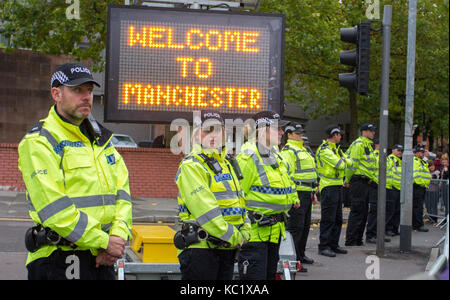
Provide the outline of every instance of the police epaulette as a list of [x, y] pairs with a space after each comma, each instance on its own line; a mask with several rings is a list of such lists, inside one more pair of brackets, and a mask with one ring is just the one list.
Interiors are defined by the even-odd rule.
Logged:
[[33, 125], [32, 129], [27, 133], [30, 134], [37, 132], [40, 132], [44, 123], [44, 121], [41, 121]]

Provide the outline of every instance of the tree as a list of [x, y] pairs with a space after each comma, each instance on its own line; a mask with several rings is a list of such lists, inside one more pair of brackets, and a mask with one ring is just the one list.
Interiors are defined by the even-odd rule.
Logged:
[[[367, 4], [359, 0], [326, 0], [322, 1], [306, 0], [299, 1], [293, 0], [282, 1], [266, 0], [261, 7], [262, 11], [284, 13], [286, 17], [285, 76], [286, 98], [291, 102], [299, 103], [303, 109], [312, 111], [311, 117], [315, 118], [319, 115], [331, 115], [350, 110], [354, 116], [351, 127], [355, 130], [357, 120], [364, 121], [377, 120], [379, 116], [379, 95], [382, 37], [381, 32], [374, 31], [371, 35], [371, 79], [369, 97], [355, 96], [338, 85], [338, 74], [346, 72], [339, 63], [339, 52], [347, 46], [340, 41], [339, 28], [355, 26], [366, 19]], [[419, 123], [420, 129], [448, 137], [448, 72], [449, 68], [448, 51], [448, 1], [437, 5], [425, 0], [419, 1], [418, 7], [415, 101], [415, 121]], [[382, 14], [382, 5], [393, 4], [389, 118], [396, 142], [402, 143], [401, 127], [404, 122], [404, 115], [407, 45], [408, 1], [381, 1], [380, 9]], [[381, 28], [381, 20], [372, 23], [372, 28], [377, 29]]]
[[6, 46], [6, 51], [19, 48], [29, 49], [50, 55], [71, 55], [78, 60], [92, 60], [94, 70], [104, 70], [104, 59], [102, 53], [106, 45], [107, 4], [123, 4], [122, 0], [108, 0], [104, 1], [88, 0], [82, 0], [80, 6], [80, 17], [69, 19], [68, 17], [71, 4], [67, 4], [65, 0], [28, 0], [24, 1], [10, 0], [5, 0], [0, 2], [0, 25], [0, 35], [10, 39], [10, 44]]
[[[311, 117], [328, 116], [347, 111], [352, 112], [351, 127], [355, 137], [358, 122], [373, 121], [379, 118], [379, 95], [382, 37], [381, 32], [372, 32], [370, 88], [368, 98], [351, 93], [338, 85], [338, 74], [348, 72], [339, 62], [339, 52], [351, 46], [340, 41], [339, 28], [354, 26], [363, 21], [367, 21], [366, 12], [369, 2], [360, 0], [264, 0], [259, 11], [284, 13], [286, 17], [285, 58], [285, 94], [288, 101], [297, 103], [306, 111], [311, 111]], [[64, 0], [2, 0], [0, 6], [0, 35], [11, 38], [11, 44], [6, 49], [25, 48], [53, 55], [70, 55], [79, 60], [91, 59], [96, 71], [104, 69], [104, 59], [102, 53], [106, 44], [106, 17], [108, 4], [122, 4], [123, 0], [81, 0], [80, 19], [68, 19], [65, 12], [70, 5]], [[415, 96], [415, 123], [419, 125], [419, 131], [426, 136], [449, 136], [448, 94], [449, 86], [449, 5], [447, 0], [436, 4], [427, 0], [418, 0], [416, 51]], [[408, 15], [408, 1], [387, 1], [380, 0], [381, 16], [383, 5], [393, 4], [391, 52], [390, 98], [389, 109], [390, 130], [394, 129], [395, 141], [402, 143], [402, 125], [404, 121]], [[381, 19], [371, 24], [374, 29], [381, 29]]]

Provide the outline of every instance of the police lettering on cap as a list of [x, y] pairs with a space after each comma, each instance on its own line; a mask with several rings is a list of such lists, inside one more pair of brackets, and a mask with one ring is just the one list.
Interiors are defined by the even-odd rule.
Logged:
[[200, 114], [200, 118], [198, 117], [194, 118], [193, 122], [194, 126], [210, 126], [219, 125], [223, 126], [224, 125], [224, 121], [222, 117], [219, 112], [213, 111], [201, 111]]
[[392, 149], [395, 150], [403, 151], [404, 150], [403, 146], [399, 144], [395, 144]]
[[258, 128], [266, 126], [273, 126], [277, 122], [278, 127], [283, 127], [290, 123], [288, 122], [290, 121], [281, 120], [280, 115], [277, 113], [273, 111], [261, 111], [252, 116], [253, 120], [255, 120], [256, 126], [256, 128]]
[[100, 84], [96, 81], [94, 79], [91, 71], [88, 67], [81, 63], [76, 62], [74, 63], [68, 63], [58, 66], [54, 71], [51, 78], [51, 87], [58, 87], [62, 85], [69, 86], [78, 86], [88, 82], [91, 82], [100, 87]]
[[339, 134], [343, 135], [343, 131], [340, 127], [336, 125], [333, 125], [331, 126], [326, 129], [326, 133], [328, 137], [331, 137], [335, 134]]
[[370, 123], [365, 123], [361, 125], [361, 132], [364, 131], [368, 130], [372, 131], [376, 131], [376, 126]]
[[414, 149], [414, 153], [421, 152], [425, 152], [425, 148], [423, 146], [419, 145], [417, 145]]
[[303, 133], [304, 131], [302, 125], [296, 122], [290, 122], [284, 129], [285, 132], [288, 133]]

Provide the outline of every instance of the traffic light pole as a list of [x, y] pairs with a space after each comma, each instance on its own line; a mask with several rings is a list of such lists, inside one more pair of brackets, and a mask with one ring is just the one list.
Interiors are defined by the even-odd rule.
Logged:
[[380, 118], [379, 143], [380, 141], [379, 166], [378, 202], [377, 209], [377, 248], [376, 252], [377, 256], [384, 256], [385, 250], [385, 230], [386, 208], [386, 163], [387, 147], [388, 125], [389, 88], [390, 50], [391, 33], [392, 7], [391, 5], [385, 5], [384, 9], [382, 29], [383, 37], [382, 59], [381, 80]]
[[404, 150], [402, 161], [401, 194], [401, 212], [400, 235], [400, 252], [411, 252], [412, 227], [412, 222], [413, 174], [413, 156], [412, 147], [414, 130], [413, 123], [414, 90], [415, 70], [416, 27], [416, 22], [417, 0], [409, 0], [408, 27], [407, 69], [406, 80], [406, 92], [405, 115], [405, 127]]

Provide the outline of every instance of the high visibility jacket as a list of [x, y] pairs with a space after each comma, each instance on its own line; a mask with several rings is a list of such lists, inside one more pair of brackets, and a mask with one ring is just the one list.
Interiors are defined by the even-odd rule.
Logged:
[[342, 186], [344, 182], [345, 171], [347, 166], [351, 166], [351, 162], [345, 155], [339, 147], [335, 143], [329, 142], [324, 140], [321, 145], [318, 149], [316, 153], [317, 167], [318, 174], [320, 179], [319, 185], [319, 189], [321, 192], [323, 188], [330, 186]]
[[317, 181], [317, 174], [315, 158], [309, 153], [303, 145], [303, 141], [299, 141], [288, 139], [287, 143], [283, 149], [280, 154], [283, 158], [288, 164], [288, 171], [291, 177], [296, 185], [297, 191], [310, 191], [315, 190]]
[[[259, 212], [265, 215], [270, 215], [288, 212], [292, 205], [299, 202], [296, 190], [295, 184], [290, 177], [287, 170], [287, 164], [280, 155], [275, 147], [267, 154], [262, 156], [259, 152], [257, 144], [253, 142], [248, 142], [243, 145], [243, 150], [236, 157], [244, 177], [241, 181], [242, 189], [244, 193], [247, 211]], [[251, 237], [250, 242], [268, 242], [278, 243], [280, 234], [285, 238], [285, 226], [284, 222], [279, 222], [271, 226], [259, 226], [254, 222], [251, 227]]]
[[398, 157], [393, 154], [392, 154], [387, 157], [387, 179], [386, 184], [387, 188], [391, 189], [394, 188], [398, 190], [402, 189], [401, 188], [402, 163], [402, 159]]
[[[180, 164], [175, 180], [179, 191], [178, 198], [179, 217], [183, 221], [194, 221], [211, 235], [222, 240], [229, 242], [232, 246], [228, 249], [233, 249], [242, 242], [242, 239], [249, 240], [250, 236], [250, 221], [247, 216], [243, 195], [238, 177], [237, 177], [231, 164], [226, 158], [227, 151], [225, 147], [220, 153], [216, 150], [203, 148], [199, 145], [195, 145], [192, 151]], [[211, 158], [217, 161], [220, 165], [222, 169], [221, 173], [217, 174], [210, 168], [205, 160], [207, 158]], [[214, 244], [206, 241], [202, 241], [198, 243], [193, 244], [188, 248], [217, 248]]]
[[[65, 239], [76, 244], [76, 250], [90, 250], [93, 255], [97, 255], [99, 249], [106, 249], [109, 242], [109, 235], [116, 235], [126, 240], [131, 237], [132, 215], [132, 205], [129, 187], [128, 172], [123, 159], [110, 142], [112, 133], [99, 124], [101, 131], [101, 136], [93, 143], [81, 132], [80, 127], [63, 120], [56, 112], [55, 106], [50, 109], [48, 117], [42, 120], [23, 138], [18, 147], [19, 159], [19, 168], [22, 173], [27, 191], [27, 198], [30, 208], [29, 213], [34, 222], [52, 229]], [[67, 246], [44, 246], [35, 252], [28, 254], [27, 264], [36, 259], [48, 256], [59, 247], [63, 250], [74, 250]]]
[[428, 188], [431, 179], [431, 175], [428, 168], [428, 164], [424, 161], [418, 157], [414, 157], [413, 170], [413, 183], [423, 187]]
[[352, 161], [351, 167], [347, 168], [345, 175], [345, 182], [349, 183], [353, 175], [358, 175], [365, 176], [374, 182], [378, 183], [378, 160], [374, 152], [373, 142], [369, 139], [361, 136], [351, 144], [349, 148], [346, 152], [346, 154]]

